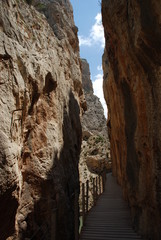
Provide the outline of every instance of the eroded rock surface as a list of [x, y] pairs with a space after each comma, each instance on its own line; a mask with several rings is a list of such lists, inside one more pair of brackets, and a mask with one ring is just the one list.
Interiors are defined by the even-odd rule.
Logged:
[[82, 121], [82, 125], [83, 131], [87, 131], [86, 130], [91, 132], [94, 134], [99, 134], [102, 136], [103, 136], [108, 139], [107, 129], [105, 116], [104, 115], [104, 111], [101, 103], [99, 99], [96, 95], [94, 95], [93, 89], [92, 82], [90, 78], [90, 74], [89, 65], [85, 59], [81, 59], [82, 67], [82, 83], [85, 94], [85, 98], [87, 103], [87, 110], [83, 115]]
[[[93, 90], [92, 82], [90, 78], [90, 74], [89, 65], [85, 59], [81, 59], [82, 67], [82, 83], [85, 95], [87, 106], [87, 111], [83, 114], [82, 119], [82, 125], [83, 137], [81, 151], [79, 166], [80, 178], [80, 183], [84, 183], [89, 179], [89, 207], [91, 207], [93, 203], [92, 193], [93, 191], [93, 184], [92, 179], [100, 175], [105, 171], [110, 171], [111, 169], [110, 146], [108, 138], [106, 122], [104, 115], [104, 111], [101, 103], [98, 97], [94, 95]], [[81, 201], [81, 194], [80, 199]]]
[[152, 239], [161, 239], [161, 139], [161, 44], [161, 20], [160, 16], [161, 8], [161, 0], [138, 1], [112, 0], [107, 1], [103, 0], [102, 7], [103, 23], [105, 31], [106, 44], [106, 48], [104, 56], [104, 92], [108, 108], [108, 125], [110, 136], [113, 174], [116, 176], [123, 188], [125, 197], [128, 199], [132, 210], [132, 215], [134, 226], [142, 233]]
[[[0, 107], [1, 111], [0, 116], [0, 174], [1, 178], [0, 187], [0, 239], [53, 239], [55, 234], [55, 227], [57, 230], [56, 235], [56, 239], [63, 240], [69, 240], [74, 239], [74, 192], [79, 190], [78, 164], [81, 142], [80, 106], [85, 106], [84, 97], [82, 91], [80, 62], [78, 48], [77, 28], [74, 26], [72, 8], [69, 1], [43, 1], [45, 5], [41, 5], [46, 11], [50, 20], [48, 24], [44, 15], [36, 11], [34, 7], [27, 4], [23, 1], [12, 0], [0, 1]], [[57, 226], [54, 225], [56, 212]]]

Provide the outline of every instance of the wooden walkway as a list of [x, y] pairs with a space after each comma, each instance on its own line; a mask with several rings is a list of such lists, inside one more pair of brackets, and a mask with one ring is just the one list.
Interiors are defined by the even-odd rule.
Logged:
[[123, 240], [132, 239], [134, 240], [139, 239], [143, 239], [135, 233], [132, 227], [130, 216], [130, 211], [128, 207], [126, 202], [123, 200], [122, 193], [120, 186], [116, 182], [112, 174], [107, 174], [107, 178], [105, 187], [105, 191], [100, 197], [97, 202], [96, 206], [91, 209], [88, 214], [86, 220], [85, 225], [82, 230], [80, 238], [82, 240], [116, 240], [118, 239]]

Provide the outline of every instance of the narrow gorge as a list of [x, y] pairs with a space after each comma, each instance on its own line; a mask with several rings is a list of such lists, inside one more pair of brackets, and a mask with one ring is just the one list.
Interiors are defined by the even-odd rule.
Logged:
[[130, 207], [133, 228], [143, 239], [160, 240], [161, 236], [161, 0], [153, 0], [132, 1], [124, 0], [104, 0], [100, 1], [105, 39], [105, 47], [102, 60], [103, 72], [103, 87], [104, 95], [108, 108], [108, 119], [105, 118], [103, 108], [99, 99], [94, 93], [90, 73], [90, 67], [86, 59], [81, 59], [78, 35], [78, 29], [74, 22], [73, 13], [73, 8], [69, 0], [0, 0], [0, 137], [0, 240], [78, 240], [79, 219], [82, 208], [81, 184], [89, 180], [89, 210], [94, 205], [92, 195], [92, 178], [111, 172], [122, 188], [124, 198]]
[[[106, 120], [104, 114], [104, 110], [100, 101], [98, 97], [94, 93], [91, 79], [90, 78], [90, 71], [88, 62], [84, 59], [81, 59], [82, 73], [82, 86], [84, 91], [86, 103], [87, 105], [87, 109], [84, 113], [81, 119], [82, 127], [82, 141], [80, 158], [79, 163], [80, 187], [83, 182], [85, 184], [88, 179], [89, 185], [89, 211], [94, 204], [93, 193], [93, 180], [102, 175], [106, 172], [111, 172], [111, 167], [110, 146], [107, 129]], [[82, 194], [80, 190], [80, 210], [82, 210]]]

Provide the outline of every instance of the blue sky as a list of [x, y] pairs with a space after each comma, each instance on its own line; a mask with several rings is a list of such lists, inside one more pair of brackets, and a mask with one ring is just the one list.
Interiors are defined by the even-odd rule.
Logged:
[[70, 0], [73, 7], [74, 17], [74, 19], [75, 23], [79, 30], [78, 32], [80, 47], [80, 54], [81, 58], [85, 58], [89, 62], [92, 82], [93, 82], [94, 92], [100, 99], [104, 108], [105, 114], [106, 117], [107, 115], [107, 108], [104, 100], [102, 86], [102, 80], [103, 76], [102, 71], [102, 56], [104, 49], [104, 36], [102, 24], [101, 13], [101, 6], [99, 2], [99, 0]]

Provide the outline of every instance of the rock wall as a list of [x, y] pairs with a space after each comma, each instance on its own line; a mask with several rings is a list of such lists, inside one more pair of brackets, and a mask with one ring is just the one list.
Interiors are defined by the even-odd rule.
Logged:
[[116, 176], [124, 191], [124, 195], [129, 201], [132, 211], [132, 217], [134, 225], [140, 232], [151, 239], [161, 239], [161, 93], [161, 67], [161, 32], [160, 28], [161, 22], [161, 0], [132, 1], [102, 0], [102, 7], [103, 23], [105, 32], [106, 44], [104, 58], [104, 92], [109, 111], [108, 126], [110, 134], [111, 149], [113, 174]]
[[87, 111], [83, 114], [82, 121], [82, 125], [83, 131], [89, 131], [94, 134], [99, 134], [103, 136], [108, 139], [108, 136], [106, 123], [106, 119], [105, 119], [103, 107], [98, 97], [95, 95], [94, 94], [92, 82], [90, 78], [90, 71], [88, 62], [84, 59], [81, 59], [82, 73], [82, 85], [84, 90], [86, 102], [87, 104]]
[[[23, 1], [12, 0], [0, 1], [0, 110], [0, 174], [1, 178], [0, 187], [0, 240], [11, 239], [54, 239], [56, 230], [56, 239], [63, 240], [74, 240], [74, 191], [79, 192], [79, 185], [78, 164], [81, 145], [81, 136], [80, 111], [85, 104], [82, 88], [77, 29], [74, 24], [72, 9], [69, 1], [39, 1], [39, 10], [45, 9], [47, 17], [37, 11]], [[50, 25], [46, 22], [48, 18]], [[55, 225], [55, 215], [57, 220]]]
[[[93, 204], [93, 200], [92, 196], [93, 190], [93, 183], [92, 179], [100, 175], [105, 171], [111, 171], [110, 145], [107, 131], [106, 120], [104, 116], [104, 111], [101, 103], [98, 97], [94, 95], [93, 90], [92, 82], [90, 78], [90, 72], [88, 63], [85, 59], [81, 59], [82, 73], [82, 85], [84, 90], [87, 106], [87, 110], [83, 115], [81, 120], [82, 124], [83, 137], [82, 142], [80, 160], [79, 165], [80, 179], [80, 183], [84, 183], [89, 179], [89, 208], [91, 208]], [[80, 193], [80, 208], [81, 206], [81, 195]]]

